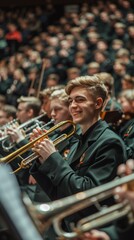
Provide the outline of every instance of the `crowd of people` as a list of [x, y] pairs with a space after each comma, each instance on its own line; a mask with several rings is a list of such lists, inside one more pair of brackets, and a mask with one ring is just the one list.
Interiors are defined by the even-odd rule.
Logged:
[[66, 84], [69, 80], [82, 75], [91, 75], [102, 71], [111, 73], [115, 80], [114, 87], [115, 96], [117, 96], [121, 90], [127, 87], [126, 85], [134, 86], [134, 43], [134, 16], [133, 7], [130, 1], [118, 1], [117, 3], [100, 1], [90, 4], [84, 2], [75, 9], [68, 12], [63, 6], [57, 7], [50, 1], [44, 6], [17, 8], [12, 11], [9, 9], [1, 9], [0, 20], [0, 94], [4, 95], [8, 104], [16, 105], [18, 97], [22, 95], [36, 95], [36, 91], [43, 66], [45, 64], [45, 69], [41, 88], [49, 87], [53, 85], [62, 84]]
[[[134, 14], [132, 2], [127, 0], [109, 1], [97, 1], [90, 3], [84, 2], [68, 10], [64, 7], [58, 8], [49, 0], [45, 6], [18, 8], [13, 12], [9, 9], [0, 9], [0, 132], [0, 162], [9, 163], [16, 179], [21, 193], [27, 193], [32, 202], [42, 203], [51, 202], [71, 196], [77, 193], [92, 189], [112, 181], [119, 175], [128, 175], [133, 172], [134, 160], [134, 52]], [[129, 223], [127, 215], [120, 220], [110, 222], [105, 225], [84, 234], [79, 234], [76, 240], [120, 240], [133, 239], [134, 233], [133, 223]], [[95, 213], [99, 207], [106, 205], [110, 207], [116, 202], [114, 195], [118, 195], [118, 201], [128, 200], [133, 211], [134, 193], [128, 189], [120, 187], [116, 189], [112, 196], [104, 201], [83, 209], [65, 218], [62, 223], [63, 230], [69, 233], [71, 229], [71, 222], [75, 226], [79, 220]], [[3, 228], [0, 222], [0, 233], [3, 239], [11, 239], [11, 231], [15, 240], [17, 236], [10, 225]], [[41, 235], [44, 240], [57, 240], [57, 234], [52, 225]], [[46, 132], [53, 127], [54, 130], [47, 135]], [[32, 232], [41, 238], [33, 227]], [[28, 231], [26, 240], [31, 240], [30, 236]], [[19, 203], [21, 208], [21, 198], [19, 194]], [[0, 202], [3, 206], [4, 195]], [[56, 125], [64, 122], [57, 129]], [[14, 227], [16, 223], [12, 219]], [[16, 224], [16, 229], [20, 228]], [[64, 139], [60, 140], [61, 135]], [[10, 217], [14, 219], [11, 213]]]

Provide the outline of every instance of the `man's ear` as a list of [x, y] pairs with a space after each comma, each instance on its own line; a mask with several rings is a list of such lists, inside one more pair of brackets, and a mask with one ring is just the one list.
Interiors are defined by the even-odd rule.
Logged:
[[34, 115], [33, 109], [31, 107], [28, 111], [28, 113], [29, 117], [33, 117]]
[[94, 105], [96, 105], [96, 109], [102, 108], [103, 104], [103, 99], [100, 97], [99, 96], [96, 100], [96, 104]]

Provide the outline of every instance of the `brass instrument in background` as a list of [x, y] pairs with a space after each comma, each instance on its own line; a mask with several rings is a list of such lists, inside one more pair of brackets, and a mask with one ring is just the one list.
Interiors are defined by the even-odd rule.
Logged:
[[[35, 128], [38, 126], [42, 126], [43, 124], [44, 123], [40, 120], [48, 114], [44, 113], [27, 121], [19, 125], [18, 120], [16, 119], [13, 120], [9, 123], [5, 125], [5, 128], [11, 127], [13, 123], [18, 125], [18, 129], [19, 129], [23, 130], [26, 138], [30, 137], [29, 136], [29, 133]], [[15, 146], [15, 143], [13, 143], [10, 141], [10, 137], [7, 133], [6, 135], [0, 138], [1, 145], [4, 151], [8, 152], [10, 150]]]
[[62, 228], [62, 220], [66, 217], [75, 213], [80, 210], [84, 209], [92, 205], [96, 205], [100, 201], [110, 197], [114, 195], [114, 189], [119, 186], [123, 185], [132, 191], [134, 191], [134, 174], [133, 174], [114, 180], [110, 182], [87, 191], [81, 192], [78, 193], [60, 200], [57, 200], [51, 203], [39, 204], [32, 205], [30, 208], [30, 202], [25, 199], [25, 203], [30, 211], [28, 212], [34, 211], [35, 221], [39, 230], [44, 231], [52, 224], [53, 224], [55, 231], [60, 238], [58, 239], [72, 239], [79, 236], [83, 233], [102, 226], [109, 223], [113, 221], [121, 218], [124, 216], [128, 216], [131, 224], [134, 220], [134, 216], [131, 210], [130, 204], [126, 201], [118, 203], [109, 207], [102, 208], [99, 212], [92, 215], [79, 220], [75, 227], [70, 225], [72, 232], [65, 232]]
[[[23, 154], [27, 152], [29, 150], [33, 148], [35, 143], [42, 140], [47, 137], [53, 132], [59, 128], [66, 124], [72, 124], [73, 128], [73, 130], [68, 134], [63, 134], [54, 140], [53, 142], [55, 146], [62, 141], [69, 138], [70, 137], [76, 132], [76, 126], [71, 120], [67, 120], [59, 123], [52, 127], [46, 132], [42, 134], [38, 137], [33, 140], [15, 151], [8, 155], [4, 157], [0, 158], [0, 163], [9, 163], [15, 159], [15, 158], [19, 157]], [[23, 168], [25, 168], [29, 167], [34, 160], [40, 156], [36, 153], [33, 153], [25, 159], [23, 159], [19, 165], [19, 167], [13, 172], [16, 172]]]

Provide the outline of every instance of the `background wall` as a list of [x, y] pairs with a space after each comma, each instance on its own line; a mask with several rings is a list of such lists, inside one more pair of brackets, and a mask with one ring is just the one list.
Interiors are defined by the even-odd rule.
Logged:
[[[0, 1], [0, 6], [10, 7], [19, 6], [36, 5], [41, 5], [39, 4], [46, 5], [44, 4], [49, 1], [44, 0], [33, 0], [35, 1], [31, 0], [3, 0], [5, 1]], [[74, 1], [70, 0], [51, 0], [51, 2], [53, 2], [55, 4], [68, 4], [81, 3], [84, 1], [80, 0], [72, 0]], [[92, 0], [91, 1], [92, 3]]]

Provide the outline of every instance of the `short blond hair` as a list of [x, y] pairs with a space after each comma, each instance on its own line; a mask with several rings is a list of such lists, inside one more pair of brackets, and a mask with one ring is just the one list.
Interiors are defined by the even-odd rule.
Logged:
[[65, 93], [65, 89], [57, 89], [59, 90], [55, 90], [51, 95], [50, 100], [57, 99], [57, 98], [61, 101], [66, 105], [69, 106], [68, 96], [66, 92]]
[[134, 101], [134, 89], [127, 89], [129, 90], [124, 90], [119, 94], [118, 99], [120, 99], [122, 97], [126, 98], [129, 102]]
[[104, 100], [102, 101], [105, 102], [107, 98], [108, 92], [107, 93], [107, 89], [106, 87], [101, 79], [101, 77], [97, 77], [96, 75], [90, 76], [86, 75], [86, 76], [77, 77], [76, 79], [69, 81], [66, 87], [65, 88], [66, 93], [69, 95], [70, 95], [71, 91], [76, 87], [80, 87], [88, 89], [90, 93], [94, 98], [99, 97], [100, 97]]

